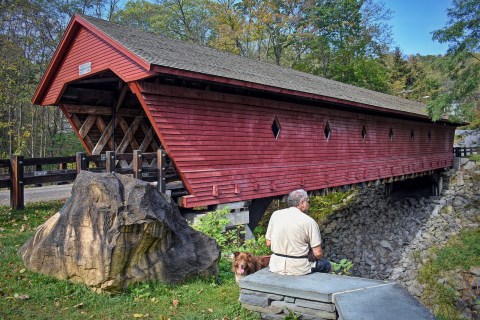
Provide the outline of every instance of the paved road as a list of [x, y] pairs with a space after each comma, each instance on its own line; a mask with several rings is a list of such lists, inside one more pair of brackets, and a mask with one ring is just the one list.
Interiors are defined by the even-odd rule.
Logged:
[[[71, 196], [72, 184], [65, 184], [63, 185], [52, 185], [40, 187], [33, 187], [25, 188], [24, 195], [25, 203], [34, 202], [65, 199]], [[0, 191], [0, 205], [10, 206], [10, 191], [7, 189]]]

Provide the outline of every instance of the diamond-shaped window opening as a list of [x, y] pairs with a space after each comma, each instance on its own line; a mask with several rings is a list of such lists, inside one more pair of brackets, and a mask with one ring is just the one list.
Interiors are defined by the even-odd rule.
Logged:
[[362, 130], [362, 134], [363, 142], [364, 142], [366, 141], [367, 133], [365, 126], [363, 126]]
[[274, 136], [275, 140], [277, 140], [279, 136], [281, 129], [281, 127], [279, 121], [277, 117], [276, 116], [271, 126], [272, 132]]
[[324, 134], [327, 141], [329, 140], [331, 133], [331, 131], [330, 126], [328, 120], [327, 122], [324, 129]]
[[428, 142], [431, 142], [431, 133], [432, 132], [428, 131]]
[[411, 132], [410, 138], [411, 136], [411, 141], [414, 141], [415, 135], [413, 129]]
[[393, 140], [394, 133], [392, 128], [390, 128], [389, 135], [389, 136], [390, 141], [394, 141]]

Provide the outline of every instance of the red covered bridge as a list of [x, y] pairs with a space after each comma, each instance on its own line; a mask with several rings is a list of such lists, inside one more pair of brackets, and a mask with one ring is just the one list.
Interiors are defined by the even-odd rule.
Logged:
[[41, 105], [59, 105], [89, 153], [98, 154], [108, 151], [129, 152], [137, 148], [147, 153], [163, 147], [172, 166], [171, 179], [181, 180], [185, 191], [176, 195], [180, 207], [189, 208], [252, 200], [249, 217], [256, 222], [272, 199], [298, 188], [314, 191], [367, 182], [390, 183], [396, 180], [429, 174], [453, 165], [452, 149], [455, 125], [442, 120], [434, 124], [428, 117], [423, 104], [222, 52], [207, 47], [186, 43], [90, 17], [75, 15], [72, 20], [33, 98], [33, 103]]

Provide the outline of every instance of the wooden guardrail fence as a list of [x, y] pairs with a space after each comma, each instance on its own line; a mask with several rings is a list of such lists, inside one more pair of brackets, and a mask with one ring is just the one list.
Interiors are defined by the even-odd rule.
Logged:
[[465, 157], [469, 155], [478, 154], [480, 154], [480, 147], [454, 147], [453, 150], [455, 157]]
[[[115, 154], [113, 150], [101, 155], [90, 155], [80, 152], [73, 156], [66, 157], [32, 158], [26, 159], [20, 155], [13, 155], [8, 159], [0, 159], [0, 169], [6, 171], [8, 170], [8, 174], [0, 174], [0, 188], [10, 188], [10, 206], [15, 209], [24, 209], [24, 187], [28, 185], [40, 185], [44, 183], [67, 182], [74, 181], [78, 173], [82, 170], [87, 170], [97, 172], [116, 172], [122, 174], [131, 174], [136, 178], [150, 182], [156, 181], [158, 190], [164, 193], [166, 192], [166, 156], [164, 150], [159, 149], [157, 152], [147, 153], [143, 153], [139, 150], [134, 150], [134, 152], [129, 154]], [[130, 162], [130, 166], [123, 168], [117, 167], [117, 163], [122, 161]], [[148, 166], [152, 161], [156, 158], [156, 166]], [[47, 166], [50, 170], [41, 170]]]
[[[116, 154], [112, 151], [99, 155], [90, 155], [81, 152], [76, 154], [76, 156], [41, 158], [32, 158], [26, 159], [20, 155], [13, 155], [8, 159], [0, 159], [0, 178], [0, 188], [10, 188], [10, 207], [17, 209], [24, 209], [24, 187], [27, 185], [35, 185], [39, 186], [44, 183], [69, 182], [74, 181], [78, 173], [82, 170], [87, 170], [97, 172], [116, 172], [122, 174], [131, 174], [136, 178], [151, 182], [156, 181], [158, 190], [164, 193], [166, 192], [166, 155], [164, 150], [160, 149], [156, 152], [148, 153], [143, 153], [139, 150], [134, 150], [133, 153], [121, 153]], [[453, 152], [456, 157], [464, 157], [474, 154], [480, 154], [480, 147], [454, 147]], [[131, 163], [128, 167], [124, 166], [118, 168], [117, 163], [126, 161]], [[144, 164], [152, 161], [156, 159], [156, 166], [144, 166]]]

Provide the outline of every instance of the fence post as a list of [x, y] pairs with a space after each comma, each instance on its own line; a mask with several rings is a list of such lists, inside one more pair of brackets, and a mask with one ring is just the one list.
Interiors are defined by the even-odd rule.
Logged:
[[455, 153], [455, 157], [461, 157], [461, 148], [457, 147], [455, 149], [454, 147]]
[[[42, 165], [38, 164], [37, 166], [36, 164], [35, 171], [42, 171]], [[42, 184], [37, 184], [39, 183], [35, 184], [35, 187], [42, 187]]]
[[158, 149], [157, 152], [157, 187], [158, 191], [162, 193], [166, 193], [166, 177], [165, 173], [166, 169], [166, 155], [164, 150], [162, 149]]
[[134, 150], [133, 153], [133, 176], [134, 178], [142, 180], [142, 162], [143, 164], [142, 151], [140, 150]]
[[81, 170], [86, 170], [87, 168], [86, 154], [83, 152], [77, 152], [76, 155], [76, 165], [77, 175], [79, 174]]
[[10, 200], [10, 204], [12, 208], [17, 209], [24, 209], [24, 187], [23, 182], [24, 175], [23, 156], [15, 155], [10, 156], [11, 168], [11, 177]]
[[115, 157], [115, 151], [107, 151], [106, 154], [106, 161], [105, 166], [107, 174], [108, 173], [114, 173], [116, 172], [115, 165], [116, 160]]

